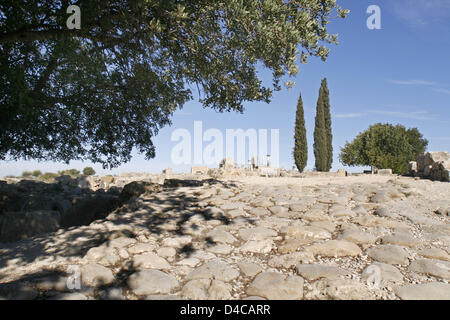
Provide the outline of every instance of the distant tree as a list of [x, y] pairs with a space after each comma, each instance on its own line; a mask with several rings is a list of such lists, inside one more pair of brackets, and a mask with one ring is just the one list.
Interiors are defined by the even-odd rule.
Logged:
[[56, 173], [49, 172], [47, 172], [43, 174], [39, 177], [39, 179], [47, 182], [51, 182], [55, 180], [54, 179], [58, 176]]
[[[337, 43], [337, 35], [329, 34], [327, 28], [329, 22], [338, 16], [345, 17], [348, 11], [341, 8], [335, 0], [282, 1], [268, 0], [223, 1], [209, 0], [180, 1], [176, 0], [79, 0], [75, 1], [35, 0], [1, 0], [0, 6], [0, 160], [27, 158], [62, 161], [90, 160], [108, 167], [115, 167], [130, 160], [133, 147], [148, 159], [155, 157], [155, 149], [152, 140], [161, 128], [171, 123], [171, 115], [195, 97], [192, 88], [197, 88], [201, 104], [220, 112], [227, 111], [243, 112], [243, 103], [255, 101], [270, 102], [273, 92], [281, 89], [281, 84], [285, 77], [297, 75], [299, 68], [298, 61], [305, 63], [308, 56], [316, 56], [325, 61], [329, 53], [328, 44]], [[71, 1], [81, 8], [81, 29], [69, 30], [65, 24], [70, 15], [65, 13]], [[259, 75], [258, 66], [262, 66], [272, 73], [271, 85], [265, 86]]]
[[307, 164], [308, 151], [306, 131], [304, 115], [304, 109], [301, 94], [299, 96], [296, 113], [295, 127], [294, 144], [294, 149], [293, 154], [295, 163], [297, 168], [302, 173]]
[[32, 172], [28, 171], [24, 171], [22, 174], [22, 177], [28, 177], [32, 176]]
[[70, 169], [68, 170], [58, 171], [58, 175], [60, 176], [63, 175], [67, 175], [72, 177], [76, 177], [76, 176], [80, 175], [80, 171], [76, 169]]
[[39, 170], [34, 170], [32, 173], [32, 174], [34, 177], [38, 177], [43, 173]]
[[327, 150], [325, 171], [328, 172], [331, 170], [332, 166], [333, 158], [332, 133], [331, 112], [328, 86], [327, 85], [327, 80], [328, 79], [324, 78], [321, 85], [322, 89], [322, 94], [324, 114], [325, 131], [326, 137], [326, 148]]
[[395, 174], [406, 174], [409, 170], [409, 161], [416, 161], [417, 155], [425, 151], [428, 144], [428, 142], [416, 128], [408, 129], [401, 125], [382, 124], [378, 123], [369, 127], [369, 129], [359, 134], [351, 143], [347, 142], [343, 148], [341, 148], [340, 160], [344, 165], [353, 166], [373, 166], [379, 168], [391, 168]]
[[83, 175], [88, 176], [95, 175], [96, 172], [95, 171], [92, 167], [85, 167], [83, 170]]
[[319, 91], [319, 97], [317, 101], [315, 122], [314, 137], [314, 147], [315, 163], [315, 167], [317, 171], [322, 172], [327, 171], [328, 156], [327, 141], [328, 141], [326, 127], [325, 123], [324, 108], [324, 98], [323, 100], [324, 91], [322, 85]]

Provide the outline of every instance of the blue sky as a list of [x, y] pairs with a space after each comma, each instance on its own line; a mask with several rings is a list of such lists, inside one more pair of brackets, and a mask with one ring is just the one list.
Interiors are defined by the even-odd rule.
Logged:
[[[171, 151], [177, 142], [171, 141], [171, 133], [179, 127], [193, 132], [194, 121], [202, 120], [204, 129], [217, 128], [225, 134], [225, 129], [280, 129], [280, 167], [292, 168], [293, 133], [297, 96], [302, 93], [308, 137], [309, 152], [307, 169], [314, 169], [314, 159], [312, 151], [315, 109], [321, 79], [327, 76], [331, 102], [334, 156], [333, 170], [344, 168], [358, 172], [363, 168], [345, 168], [338, 160], [339, 151], [346, 141], [350, 141], [360, 132], [377, 122], [399, 124], [409, 127], [417, 127], [429, 141], [428, 151], [450, 151], [450, 0], [372, 0], [346, 0], [339, 3], [352, 11], [346, 19], [333, 21], [329, 26], [330, 33], [339, 33], [339, 45], [331, 47], [331, 54], [325, 63], [316, 58], [310, 58], [308, 64], [300, 66], [300, 73], [295, 77], [296, 86], [292, 89], [275, 93], [271, 103], [246, 103], [244, 114], [232, 113], [220, 113], [205, 109], [194, 100], [174, 114], [172, 126], [163, 128], [154, 140], [157, 156], [148, 162], [142, 155], [135, 154], [131, 161], [111, 171], [102, 169], [101, 165], [78, 161], [74, 161], [67, 165], [63, 163], [28, 161], [0, 161], [0, 176], [19, 175], [25, 170], [55, 171], [74, 167], [80, 169], [91, 165], [100, 174], [131, 172], [148, 172], [157, 173], [169, 166], [176, 172], [188, 172], [190, 165], [175, 166], [171, 161]], [[369, 16], [366, 12], [369, 5], [378, 5], [381, 9], [382, 30], [369, 30], [366, 26], [366, 21]]]

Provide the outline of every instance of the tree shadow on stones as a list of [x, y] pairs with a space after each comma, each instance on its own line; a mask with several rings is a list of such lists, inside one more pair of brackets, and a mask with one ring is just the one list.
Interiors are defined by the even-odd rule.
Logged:
[[[0, 243], [0, 282], [21, 283], [30, 277], [37, 277], [44, 271], [39, 271], [34, 274], [29, 273], [11, 282], [7, 275], [13, 273], [17, 274], [21, 268], [36, 262], [44, 262], [45, 265], [55, 263], [57, 266], [59, 257], [70, 258], [76, 263], [77, 259], [82, 259], [89, 249], [105, 244], [109, 246], [109, 241], [118, 236], [136, 237], [131, 230], [144, 230], [150, 234], [161, 234], [165, 232], [170, 236], [182, 236], [187, 234], [187, 228], [194, 229], [200, 227], [195, 223], [190, 223], [191, 218], [197, 216], [206, 221], [216, 219], [226, 226], [233, 222], [220, 212], [213, 212], [199, 205], [200, 200], [195, 196], [184, 194], [176, 194], [170, 195], [170, 191], [183, 186], [183, 180], [170, 179], [162, 188], [165, 192], [165, 197], [158, 197], [159, 193], [154, 193], [150, 190], [145, 191], [142, 198], [135, 198], [142, 194], [134, 195], [126, 201], [116, 201], [120, 197], [115, 189], [111, 194], [102, 190], [94, 192], [76, 187], [71, 188], [74, 193], [87, 198], [94, 205], [96, 196], [109, 195], [113, 197], [116, 202], [109, 207], [102, 206], [101, 210], [92, 212], [85, 204], [80, 205], [81, 219], [67, 224], [68, 228], [49, 233], [41, 234], [15, 242]], [[61, 183], [50, 184], [31, 181], [23, 183], [19, 183], [17, 193], [22, 194], [28, 190], [32, 194], [48, 194], [49, 190], [62, 189]], [[206, 183], [210, 185], [219, 185], [224, 188], [232, 188], [237, 186], [232, 182], [226, 182], [211, 179], [200, 182], [196, 182], [189, 187], [199, 187]], [[187, 244], [178, 249], [178, 254], [189, 256], [195, 252], [194, 246]], [[119, 273], [122, 282], [135, 269], [128, 266]], [[112, 232], [110, 227], [101, 227], [102, 222], [107, 221], [117, 232]], [[173, 223], [176, 227], [170, 230], [164, 229], [164, 224]], [[167, 208], [157, 212], [152, 206], [163, 205]], [[136, 213], [136, 200], [139, 199], [138, 209], [144, 213]], [[5, 190], [5, 185], [0, 183], [0, 193]], [[0, 210], [5, 210], [4, 201], [0, 206]], [[94, 223], [100, 226], [93, 228], [88, 225]], [[143, 184], [152, 185], [143, 180]], [[207, 239], [207, 245], [212, 245]], [[1, 269], [7, 272], [2, 273]]]

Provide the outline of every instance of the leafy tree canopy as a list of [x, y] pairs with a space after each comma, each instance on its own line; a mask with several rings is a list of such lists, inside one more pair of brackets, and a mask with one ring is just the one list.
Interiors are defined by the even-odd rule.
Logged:
[[379, 168], [392, 168], [394, 173], [401, 174], [407, 173], [409, 169], [409, 161], [415, 161], [418, 155], [425, 152], [428, 142], [416, 128], [408, 129], [401, 125], [383, 124], [380, 123], [370, 126], [369, 129], [359, 134], [351, 143], [347, 142], [345, 146], [341, 149], [340, 160], [344, 165], [355, 166], [373, 166]]
[[87, 176], [94, 175], [95, 175], [96, 172], [95, 171], [92, 167], [85, 167], [83, 170], [83, 175]]
[[[0, 121], [0, 159], [32, 158], [42, 160], [90, 160], [112, 168], [130, 160], [133, 147], [148, 158], [154, 157], [155, 150], [152, 139], [161, 127], [170, 124], [170, 115], [192, 98], [196, 89], [203, 105], [221, 111], [243, 111], [243, 103], [247, 101], [269, 101], [274, 90], [281, 90], [280, 82], [286, 76], [294, 76], [298, 71], [297, 61], [306, 62], [307, 56], [316, 56], [325, 60], [329, 51], [326, 44], [337, 43], [337, 36], [327, 33], [327, 25], [333, 17], [344, 17], [348, 12], [337, 5], [336, 0], [191, 0], [187, 1], [164, 0], [2, 0], [0, 4], [0, 103], [2, 114]], [[71, 16], [65, 12], [71, 3], [81, 8], [81, 29], [68, 30], [66, 20]], [[258, 76], [256, 67], [261, 65], [272, 71], [273, 85], [264, 86]]]

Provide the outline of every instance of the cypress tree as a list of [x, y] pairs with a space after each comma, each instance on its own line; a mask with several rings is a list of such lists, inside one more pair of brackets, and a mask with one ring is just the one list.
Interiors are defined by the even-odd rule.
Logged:
[[324, 171], [328, 172], [331, 170], [333, 159], [332, 133], [331, 122], [331, 115], [330, 106], [329, 91], [327, 85], [327, 80], [325, 77], [322, 81], [322, 93], [324, 116], [325, 130], [326, 138], [326, 142], [327, 156], [325, 169]]
[[295, 124], [294, 147], [293, 155], [296, 166], [298, 168], [299, 172], [303, 172], [304, 168], [306, 167], [307, 161], [308, 152], [306, 132], [303, 104], [301, 94], [299, 96], [297, 107]]
[[323, 98], [324, 92], [322, 85], [319, 91], [319, 97], [317, 102], [315, 123], [314, 138], [314, 146], [315, 164], [316, 170], [322, 172], [326, 171], [327, 163], [328, 152], [327, 147], [327, 137], [325, 125], [324, 108]]

